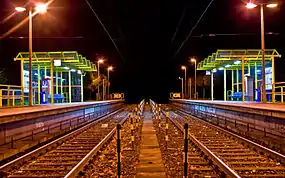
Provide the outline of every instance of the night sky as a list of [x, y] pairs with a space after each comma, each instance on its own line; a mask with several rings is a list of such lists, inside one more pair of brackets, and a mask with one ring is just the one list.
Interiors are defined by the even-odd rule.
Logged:
[[[180, 82], [177, 76], [184, 76], [179, 65], [187, 65], [189, 69], [188, 76], [194, 76], [194, 66], [190, 64], [188, 58], [194, 56], [200, 61], [218, 49], [260, 48], [260, 18], [258, 9], [247, 10], [241, 0], [215, 0], [189, 39], [175, 58], [172, 57], [195, 24], [211, 0], [171, 1], [141, 0], [88, 0], [115, 41], [122, 55], [119, 55], [109, 38], [84, 0], [55, 0], [46, 14], [37, 16], [34, 20], [34, 32], [33, 51], [54, 51], [75, 50], [82, 54], [92, 61], [96, 61], [96, 57], [102, 55], [107, 58], [107, 63], [115, 66], [115, 70], [111, 75], [111, 92], [124, 92], [129, 103], [137, 102], [143, 98], [151, 98], [161, 103], [167, 102], [170, 91], [180, 91]], [[28, 51], [28, 40], [16, 37], [28, 37], [28, 23], [0, 42], [0, 68], [6, 68], [9, 84], [20, 84], [19, 63], [12, 61], [19, 51]], [[285, 29], [284, 20], [285, 14], [284, 3], [278, 9], [265, 9], [265, 33], [273, 32], [273, 35], [266, 35], [266, 48], [276, 48], [281, 54], [285, 54]], [[22, 6], [28, 0], [0, 0], [0, 21], [12, 13], [15, 6]], [[28, 15], [24, 14], [18, 14], [0, 26], [1, 35]], [[284, 61], [280, 60], [276, 61], [276, 81], [285, 81]], [[217, 75], [215, 90], [217, 99], [222, 99], [222, 73]], [[172, 44], [172, 38], [183, 11], [185, 11], [184, 16], [176, 37]], [[217, 34], [214, 38], [207, 34]], [[198, 75], [205, 75], [201, 71]]]

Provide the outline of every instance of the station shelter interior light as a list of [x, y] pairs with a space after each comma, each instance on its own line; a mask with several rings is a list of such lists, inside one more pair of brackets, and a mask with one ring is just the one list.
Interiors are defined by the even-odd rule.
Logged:
[[65, 66], [64, 68], [63, 66], [64, 69], [69, 70], [70, 68]]
[[221, 67], [217, 70], [224, 70], [224, 67]]
[[54, 66], [58, 66], [57, 67], [61, 66], [61, 60], [54, 60]]
[[76, 72], [76, 70], [74, 69], [70, 69], [71, 72]]
[[213, 69], [212, 72], [213, 73], [217, 72], [217, 69]]
[[81, 70], [78, 70], [77, 72], [78, 74], [82, 74]]
[[224, 68], [227, 68], [232, 67], [230, 66], [232, 65], [228, 64], [224, 66], [226, 67]]
[[235, 61], [234, 64], [236, 64], [236, 65], [241, 63], [241, 61]]

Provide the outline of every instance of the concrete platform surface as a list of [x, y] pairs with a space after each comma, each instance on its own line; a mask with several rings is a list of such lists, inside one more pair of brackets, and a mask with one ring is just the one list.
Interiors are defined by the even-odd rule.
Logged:
[[165, 170], [161, 156], [161, 152], [159, 146], [156, 136], [152, 121], [152, 117], [150, 111], [146, 111], [144, 114], [144, 119], [142, 131], [142, 143], [140, 151], [140, 158], [139, 156], [140, 161], [138, 165], [137, 166], [136, 172], [136, 177], [139, 178], [162, 178], [166, 177]]

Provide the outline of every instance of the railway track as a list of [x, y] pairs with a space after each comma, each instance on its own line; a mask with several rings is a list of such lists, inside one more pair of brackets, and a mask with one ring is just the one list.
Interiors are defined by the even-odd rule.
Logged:
[[[184, 124], [188, 122], [189, 128], [189, 133], [190, 141], [194, 143], [199, 149], [203, 151], [206, 156], [216, 164], [217, 162], [216, 158], [222, 161], [216, 165], [221, 169], [221, 164], [226, 167], [234, 173], [236, 173], [235, 177], [285, 177], [285, 166], [284, 164], [285, 156], [281, 154], [257, 144], [251, 141], [234, 134], [221, 128], [189, 115], [182, 111], [175, 110], [173, 111], [169, 111], [169, 120], [179, 128], [182, 129]], [[191, 155], [188, 160], [191, 162]], [[229, 174], [225, 172], [227, 175]], [[231, 177], [235, 175], [229, 176]]]
[[130, 111], [134, 109], [132, 105], [131, 107], [126, 107], [121, 110], [106, 116], [100, 119], [70, 133], [38, 149], [0, 167], [2, 173], [2, 177], [14, 178], [35, 177], [74, 177], [88, 162], [100, 149], [104, 144], [108, 142], [115, 133], [117, 124], [123, 124], [128, 118]]

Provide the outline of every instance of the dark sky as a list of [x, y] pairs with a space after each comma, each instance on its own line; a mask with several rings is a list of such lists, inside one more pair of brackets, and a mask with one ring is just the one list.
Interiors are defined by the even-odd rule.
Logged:
[[[193, 75], [193, 68], [188, 61], [188, 56], [194, 56], [200, 61], [218, 49], [245, 48], [260, 48], [260, 21], [258, 9], [250, 10], [245, 9], [241, 0], [215, 0], [185, 45], [174, 59], [171, 58], [196, 22], [208, 4], [211, 0], [171, 1], [141, 0], [89, 0], [92, 6], [114, 39], [122, 55], [120, 56], [84, 0], [55, 0], [47, 14], [37, 16], [34, 20], [34, 51], [54, 51], [75, 50], [84, 55], [90, 60], [95, 61], [98, 54], [103, 55], [108, 59], [108, 63], [116, 66], [115, 72], [111, 74], [111, 92], [125, 92], [128, 102], [138, 102], [141, 98], [150, 97], [159, 102], [166, 102], [171, 91], [180, 91], [180, 83], [177, 77], [183, 75], [179, 65], [184, 64], [190, 67], [188, 75]], [[28, 51], [28, 39], [19, 39], [13, 37], [27, 36], [28, 25], [25, 25], [10, 36], [0, 41], [0, 68], [6, 67], [10, 84], [19, 84], [19, 66], [13, 59], [19, 51]], [[266, 35], [266, 48], [277, 48], [282, 55], [285, 51], [284, 34], [285, 30], [284, 19], [285, 13], [283, 4], [278, 9], [265, 9], [265, 31], [278, 33], [278, 35]], [[14, 6], [23, 5], [27, 0], [0, 0], [0, 21], [12, 12]], [[1, 35], [22, 19], [28, 14], [19, 14], [0, 26]], [[275, 79], [284, 81], [281, 76], [284, 76], [284, 63], [277, 61], [277, 74]], [[171, 44], [171, 39], [175, 31], [178, 22], [184, 9], [185, 14], [174, 43]], [[238, 34], [234, 36], [222, 36], [210, 37], [206, 34]], [[217, 85], [215, 90], [218, 98], [222, 96], [222, 92], [218, 92], [221, 85]]]

